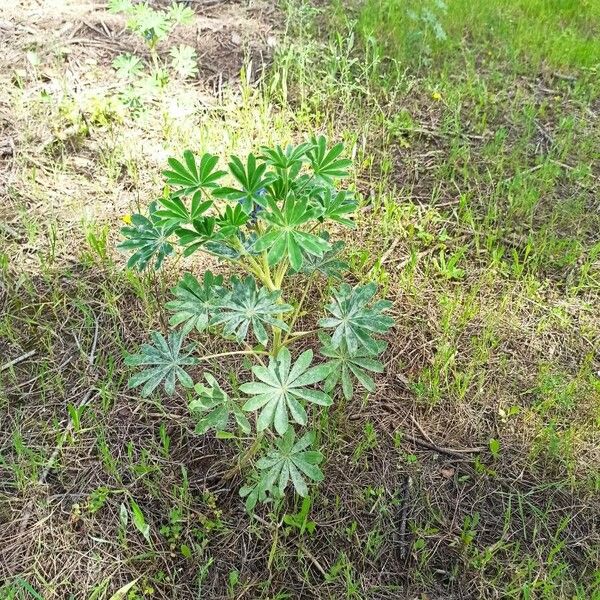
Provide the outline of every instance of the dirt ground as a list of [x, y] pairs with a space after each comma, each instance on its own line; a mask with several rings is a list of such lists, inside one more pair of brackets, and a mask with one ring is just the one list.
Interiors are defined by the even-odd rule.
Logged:
[[[175, 38], [196, 48], [200, 71], [194, 82], [174, 82], [168, 94], [135, 119], [124, 117], [109, 99], [121, 89], [110, 63], [127, 51], [148, 58], [146, 46], [125, 29], [125, 21], [99, 4], [69, 0], [5, 3], [0, 10], [0, 231], [4, 260], [0, 277], [0, 362], [2, 383], [0, 406], [0, 586], [17, 580], [15, 599], [30, 584], [42, 599], [102, 599], [135, 580], [130, 598], [406, 598], [439, 599], [500, 598], [487, 584], [502, 577], [502, 568], [520, 565], [514, 581], [529, 580], [529, 558], [543, 553], [544, 568], [567, 568], [575, 578], [589, 579], [595, 567], [589, 562], [600, 542], [600, 507], [589, 487], [572, 485], [566, 475], [591, 482], [600, 451], [593, 431], [578, 436], [569, 468], [532, 454], [528, 430], [543, 417], [525, 411], [505, 418], [497, 409], [518, 401], [531, 406], [539, 393], [536, 366], [549, 356], [574, 373], [594, 346], [585, 332], [595, 331], [588, 304], [566, 305], [549, 290], [539, 292], [545, 304], [530, 301], [526, 291], [492, 282], [484, 292], [503, 299], [501, 309], [476, 293], [455, 293], [457, 321], [475, 304], [481, 312], [450, 334], [462, 350], [456, 363], [477, 358], [476, 341], [494, 338], [478, 390], [458, 403], [442, 396], [435, 406], [419, 400], [413, 381], [432, 366], [443, 347], [440, 323], [450, 318], [435, 289], [400, 288], [394, 279], [408, 260], [400, 245], [387, 254], [393, 314], [403, 324], [389, 336], [385, 373], [378, 377], [376, 394], [339, 405], [323, 425], [330, 448], [325, 481], [318, 489], [309, 518], [316, 523], [315, 533], [302, 538], [263, 509], [250, 518], [237, 494], [242, 479], [226, 477], [236, 451], [226, 440], [195, 436], [184, 396], [146, 400], [127, 388], [123, 354], [146, 340], [148, 329], [166, 324], [164, 304], [177, 273], [137, 278], [122, 270], [124, 259], [115, 252], [121, 218], [160, 191], [165, 158], [192, 144], [245, 148], [261, 143], [285, 123], [289, 134], [295, 135], [292, 115], [263, 104], [251, 93], [280, 42], [284, 26], [279, 10], [271, 2], [191, 2], [196, 24], [178, 29]], [[398, 179], [419, 183], [435, 153], [450, 152], [442, 140], [426, 137], [410, 149], [398, 148]], [[371, 206], [364, 209], [355, 242], [365, 240], [378, 255], [391, 245], [381, 237], [381, 211]], [[125, 497], [135, 497], [152, 529], [151, 545], [121, 518], [121, 505]], [[577, 327], [543, 328], [549, 307], [566, 310]], [[578, 412], [593, 423], [592, 392], [582, 388]], [[80, 427], [73, 426], [68, 407], [87, 406]], [[502, 438], [502, 452], [494, 457], [488, 441]], [[430, 194], [429, 183], [422, 183], [423, 200]], [[415, 213], [426, 210], [415, 197]], [[483, 279], [484, 267], [469, 274]], [[243, 369], [233, 361], [221, 368]], [[315, 321], [308, 315], [303, 330]]]

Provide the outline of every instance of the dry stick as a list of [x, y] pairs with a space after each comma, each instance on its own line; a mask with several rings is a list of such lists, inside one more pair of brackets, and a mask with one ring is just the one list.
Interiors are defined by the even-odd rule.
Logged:
[[460, 457], [462, 458], [464, 454], [477, 453], [484, 451], [486, 447], [476, 447], [460, 449], [441, 447], [433, 443], [415, 437], [406, 433], [402, 433], [402, 438], [406, 439], [415, 444], [442, 454]]
[[433, 440], [430, 437], [424, 430], [420, 424], [412, 414], [410, 416], [411, 419], [415, 425], [419, 430], [421, 434], [429, 443], [434, 444]]
[[32, 350], [12, 360], [0, 367], [0, 372], [1, 372], [27, 359], [36, 354], [37, 350]]
[[[302, 542], [296, 540], [292, 540], [301, 551], [307, 556], [324, 578], [327, 574], [314, 555], [306, 548]], [[274, 526], [259, 516], [255, 514], [251, 516], [269, 529], [274, 529]]]
[[[52, 454], [46, 463], [43, 470], [38, 479], [38, 486], [44, 485], [47, 477], [54, 464], [55, 461], [73, 427], [73, 420], [70, 416], [68, 422]], [[23, 534], [32, 514], [34, 500], [32, 497], [28, 502], [24, 510], [24, 514], [19, 531], [19, 535]], [[94, 337], [88, 360], [90, 365], [94, 364], [99, 328], [98, 319], [95, 317], [95, 328]], [[77, 406], [77, 412], [89, 402], [92, 396], [93, 389], [89, 389]]]
[[399, 534], [398, 538], [399, 544], [399, 555], [400, 559], [404, 559], [406, 557], [407, 545], [406, 538], [406, 528], [408, 516], [408, 510], [412, 480], [410, 476], [406, 475], [403, 482], [402, 491], [402, 506], [400, 515]]

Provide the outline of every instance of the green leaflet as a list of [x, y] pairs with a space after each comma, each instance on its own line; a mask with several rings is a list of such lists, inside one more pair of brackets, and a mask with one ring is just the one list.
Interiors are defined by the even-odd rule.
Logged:
[[236, 277], [231, 278], [233, 289], [222, 298], [216, 305], [214, 309], [214, 315], [210, 321], [210, 325], [224, 325], [224, 335], [233, 335], [240, 341], [246, 339], [250, 326], [257, 341], [264, 345], [269, 341], [266, 326], [275, 327], [287, 332], [287, 325], [278, 317], [283, 313], [292, 310], [292, 306], [279, 302], [280, 292], [270, 292], [264, 287], [258, 288], [256, 282], [250, 275], [241, 280]]
[[262, 198], [265, 188], [278, 177], [273, 173], [265, 173], [268, 165], [264, 163], [258, 164], [254, 155], [250, 153], [247, 158], [246, 167], [237, 156], [232, 156], [229, 165], [230, 171], [242, 188], [222, 187], [214, 191], [215, 197], [221, 198], [225, 198], [239, 202], [246, 214], [250, 215], [253, 211], [257, 203], [260, 207], [263, 203]]
[[206, 386], [200, 383], [196, 384], [194, 388], [198, 394], [198, 398], [190, 402], [189, 408], [192, 413], [199, 413], [204, 416], [198, 421], [196, 428], [196, 433], [200, 434], [204, 434], [211, 428], [217, 431], [227, 430], [231, 415], [233, 415], [239, 427], [245, 434], [249, 434], [251, 430], [250, 423], [240, 408], [235, 401], [229, 398], [228, 394], [224, 392], [214, 377], [209, 372], [203, 375], [210, 386]]
[[201, 192], [197, 191], [192, 197], [191, 206], [188, 208], [187, 204], [179, 197], [175, 194], [165, 197], [160, 198], [159, 203], [164, 207], [156, 211], [156, 215], [161, 219], [162, 223], [166, 226], [186, 224], [199, 220], [204, 214], [213, 204], [212, 200], [203, 201]]
[[[319, 332], [319, 338], [322, 344], [320, 353], [331, 360], [326, 363], [330, 368], [330, 372], [324, 384], [324, 390], [329, 394], [341, 380], [343, 394], [349, 401], [354, 395], [354, 379], [369, 392], [375, 392], [375, 383], [368, 372], [381, 373], [384, 369], [383, 364], [372, 357], [371, 353], [362, 347], [351, 354], [344, 340], [336, 349], [332, 343], [331, 338], [323, 332]], [[385, 350], [387, 343], [383, 341], [378, 341], [377, 355]]]
[[290, 417], [295, 422], [301, 425], [307, 425], [307, 415], [304, 405], [307, 402], [323, 406], [331, 406], [332, 398], [322, 391], [311, 389], [309, 386], [324, 380], [330, 372], [327, 365], [310, 366], [313, 355], [312, 349], [303, 352], [292, 366], [290, 351], [284, 346], [279, 352], [276, 359], [270, 358], [268, 368], [258, 364], [251, 369], [258, 380], [240, 385], [241, 391], [252, 396], [242, 407], [244, 411], [260, 411], [257, 421], [257, 428], [259, 432], [274, 424], [275, 429], [281, 436], [288, 430]]
[[174, 158], [168, 158], [170, 169], [163, 171], [166, 183], [172, 186], [178, 186], [179, 188], [174, 194], [175, 198], [182, 195], [191, 195], [197, 193], [197, 201], [201, 202], [201, 196], [200, 192], [207, 192], [214, 189], [218, 186], [218, 180], [224, 176], [227, 172], [214, 170], [218, 162], [218, 157], [207, 153], [202, 156], [199, 165], [190, 149], [183, 152], [184, 161], [181, 162]]
[[348, 168], [351, 164], [351, 160], [338, 158], [343, 150], [343, 144], [339, 143], [335, 145], [329, 150], [327, 150], [327, 142], [325, 136], [321, 136], [312, 138], [313, 148], [307, 152], [307, 156], [311, 165], [314, 175], [327, 183], [332, 184], [335, 178], [343, 178], [348, 176]]
[[355, 223], [347, 216], [355, 211], [357, 207], [357, 203], [353, 196], [345, 191], [336, 192], [330, 188], [324, 188], [317, 193], [314, 197], [316, 199], [320, 220], [332, 220], [351, 228], [355, 228]]
[[318, 216], [316, 209], [308, 204], [308, 199], [304, 197], [297, 198], [293, 195], [289, 195], [282, 210], [271, 199], [267, 198], [268, 211], [263, 212], [262, 216], [270, 225], [269, 229], [263, 236], [259, 237], [254, 246], [256, 251], [269, 250], [268, 259], [270, 264], [274, 266], [286, 257], [293, 269], [297, 271], [301, 269], [304, 259], [303, 254], [310, 254], [320, 257], [329, 249], [330, 245], [326, 240], [314, 234], [301, 230], [301, 227]]
[[290, 481], [298, 494], [304, 498], [308, 493], [308, 488], [305, 479], [318, 482], [323, 480], [323, 474], [318, 465], [322, 462], [323, 456], [320, 452], [307, 449], [314, 443], [314, 432], [308, 432], [297, 441], [294, 430], [291, 426], [282, 437], [275, 439], [274, 446], [267, 452], [266, 456], [258, 460], [256, 465], [260, 472], [258, 480], [255, 484], [241, 488], [240, 495], [246, 498], [246, 509], [251, 512], [259, 500], [264, 501], [268, 498], [268, 494], [278, 497], [282, 496]]
[[125, 359], [125, 364], [129, 366], [144, 366], [148, 368], [132, 376], [127, 383], [132, 388], [143, 385], [141, 395], [147, 398], [164, 380], [164, 387], [167, 394], [172, 395], [175, 390], [176, 379], [185, 387], [193, 387], [193, 380], [183, 368], [198, 363], [196, 358], [189, 356], [194, 349], [194, 344], [189, 344], [182, 348], [183, 332], [171, 332], [166, 340], [162, 334], [152, 331], [151, 336], [155, 346], [147, 344], [142, 345], [138, 354], [128, 355]]
[[165, 257], [173, 253], [173, 247], [169, 239], [175, 229], [174, 225], [166, 226], [157, 215], [157, 207], [155, 201], [149, 205], [149, 213], [148, 218], [138, 213], [131, 216], [131, 225], [122, 228], [121, 232], [126, 239], [117, 246], [122, 250], [135, 250], [126, 265], [130, 268], [134, 267], [141, 271], [147, 267], [150, 261], [154, 259], [153, 268], [156, 270], [160, 268]]
[[278, 169], [283, 170], [291, 169], [297, 171], [306, 155], [307, 151], [313, 147], [313, 144], [308, 141], [297, 146], [287, 145], [284, 151], [278, 144], [275, 148], [262, 147], [261, 150], [262, 153], [261, 158], [268, 164]]
[[344, 341], [350, 353], [355, 353], [359, 347], [363, 347], [371, 354], [376, 354], [378, 350], [378, 342], [372, 337], [371, 333], [386, 333], [394, 322], [392, 318], [381, 313], [391, 307], [391, 302], [384, 300], [375, 301], [370, 307], [369, 304], [377, 290], [377, 286], [373, 283], [353, 288], [344, 282], [340, 287], [332, 291], [333, 299], [326, 307], [332, 316], [320, 319], [319, 326], [326, 328], [334, 328], [332, 339], [333, 348], [338, 348]]
[[185, 335], [195, 328], [200, 333], [207, 328], [216, 303], [225, 293], [222, 276], [215, 276], [209, 271], [205, 271], [202, 285], [191, 273], [186, 273], [183, 278], [172, 290], [176, 299], [166, 303], [166, 308], [175, 313], [169, 320], [169, 324], [173, 327], [183, 325], [181, 331]]
[[[349, 268], [349, 264], [338, 257], [345, 245], [343, 241], [339, 240], [331, 244], [330, 250], [326, 251], [321, 257], [310, 255], [305, 255], [301, 272], [309, 274], [319, 272], [329, 278], [341, 280], [344, 274]], [[326, 240], [330, 239], [327, 232], [322, 232], [319, 236]]]

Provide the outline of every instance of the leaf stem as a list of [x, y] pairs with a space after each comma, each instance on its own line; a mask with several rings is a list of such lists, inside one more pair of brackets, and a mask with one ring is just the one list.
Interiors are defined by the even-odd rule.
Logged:
[[317, 328], [312, 330], [295, 332], [296, 333], [290, 333], [286, 336], [281, 344], [282, 346], [287, 345], [296, 341], [302, 338], [313, 334], [319, 331]]
[[287, 344], [290, 337], [294, 335], [293, 332], [293, 328], [300, 314], [300, 311], [311, 287], [312, 287], [313, 277], [311, 277], [307, 283], [304, 289], [303, 293], [299, 302], [295, 309], [290, 322], [289, 325], [288, 331], [283, 341], [283, 345]]

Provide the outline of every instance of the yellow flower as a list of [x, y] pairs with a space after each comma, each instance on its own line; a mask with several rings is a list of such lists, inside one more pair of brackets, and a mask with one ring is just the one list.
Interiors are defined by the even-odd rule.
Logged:
[[132, 223], [132, 218], [130, 214], [126, 214], [122, 216], [121, 219], [124, 223], [128, 225]]
[[436, 101], [440, 101], [442, 100], [442, 96], [438, 91], [434, 91], [432, 94], [432, 98]]

